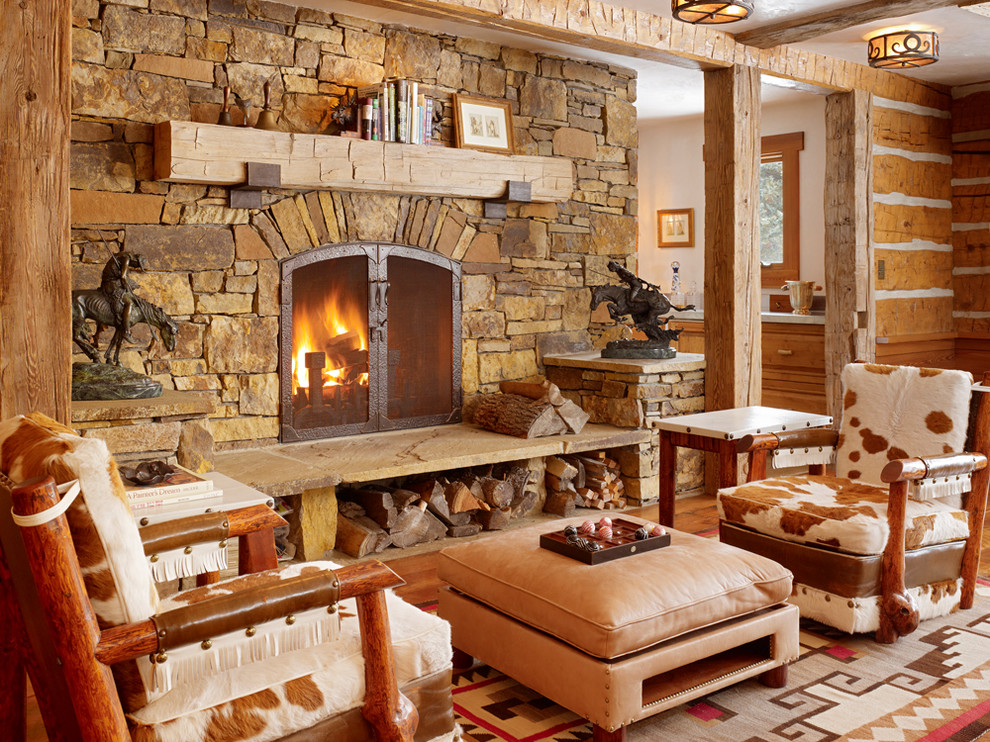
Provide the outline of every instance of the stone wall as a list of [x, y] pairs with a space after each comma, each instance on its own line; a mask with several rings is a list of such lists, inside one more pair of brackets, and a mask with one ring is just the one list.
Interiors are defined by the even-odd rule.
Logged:
[[[659, 476], [670, 476], [670, 472], [659, 472], [660, 419], [702, 412], [705, 408], [705, 359], [701, 354], [679, 353], [675, 359], [660, 360], [606, 359], [591, 353], [579, 353], [547, 358], [547, 378], [559, 387], [563, 394], [590, 413], [590, 422], [633, 428], [644, 428], [651, 431], [651, 442], [617, 449], [614, 453], [620, 464], [627, 501], [639, 505], [656, 502], [659, 495]], [[681, 493], [699, 491], [704, 485], [704, 458], [700, 451], [678, 447], [674, 475], [674, 492]]]
[[[210, 425], [219, 449], [273, 442], [278, 432], [278, 260], [322, 244], [358, 240], [387, 240], [435, 250], [463, 262], [463, 384], [465, 396], [497, 390], [498, 381], [542, 376], [542, 354], [589, 349], [617, 331], [591, 317], [589, 287], [614, 280], [605, 263], [614, 258], [635, 270], [637, 138], [634, 71], [605, 65], [577, 62], [452, 36], [388, 26], [348, 16], [254, 0], [75, 0], [73, 4], [72, 133], [71, 165], [73, 288], [95, 288], [109, 253], [122, 247], [144, 255], [146, 272], [133, 274], [142, 296], [162, 306], [179, 324], [178, 347], [168, 353], [142, 324], [121, 359], [172, 389], [204, 391], [217, 398]], [[225, 84], [239, 97], [252, 99], [251, 121], [257, 116], [263, 82], [270, 79], [281, 126], [290, 131], [333, 135], [331, 108], [348, 90], [392, 76], [418, 80], [435, 88], [444, 111], [441, 144], [452, 143], [450, 94], [457, 92], [510, 100], [514, 117], [516, 152], [571, 158], [575, 175], [573, 198], [562, 204], [510, 204], [506, 219], [485, 219], [480, 200], [340, 192], [266, 191], [262, 210], [229, 209], [227, 188], [152, 181], [153, 123], [170, 119], [216, 122]]]

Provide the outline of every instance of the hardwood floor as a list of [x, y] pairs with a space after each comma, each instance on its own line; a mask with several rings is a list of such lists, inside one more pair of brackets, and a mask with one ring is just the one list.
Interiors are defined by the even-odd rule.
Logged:
[[[388, 565], [406, 581], [405, 585], [396, 589], [396, 593], [409, 602], [418, 605], [425, 605], [436, 601], [440, 584], [436, 574], [436, 551], [389, 560]], [[713, 496], [705, 495], [677, 499], [675, 510], [675, 523], [679, 530], [695, 533], [713, 532], [717, 527], [717, 515]], [[44, 742], [48, 739], [33, 694], [29, 692], [27, 715], [28, 731], [27, 742]], [[990, 578], [990, 528], [984, 528], [983, 549], [979, 575]], [[657, 505], [626, 511], [651, 520], [657, 518]]]

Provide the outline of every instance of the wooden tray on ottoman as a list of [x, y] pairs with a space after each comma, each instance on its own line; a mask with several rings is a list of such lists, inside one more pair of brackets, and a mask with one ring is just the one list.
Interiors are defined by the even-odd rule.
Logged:
[[603, 563], [634, 554], [668, 546], [671, 540], [669, 532], [659, 536], [651, 536], [644, 539], [635, 539], [635, 532], [644, 525], [616, 517], [612, 522], [613, 536], [609, 539], [602, 538], [597, 532], [592, 535], [578, 534], [583, 538], [601, 545], [600, 551], [589, 551], [568, 542], [563, 530], [540, 535], [540, 543], [541, 547], [591, 565]]

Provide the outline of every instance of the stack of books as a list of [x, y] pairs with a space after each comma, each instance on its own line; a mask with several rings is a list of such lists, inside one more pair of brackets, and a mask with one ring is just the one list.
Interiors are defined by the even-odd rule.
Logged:
[[124, 483], [131, 511], [135, 510], [223, 497], [223, 491], [215, 486], [213, 480], [209, 479], [176, 465], [172, 465], [174, 472], [166, 476], [161, 483], [146, 485], [137, 485], [125, 479]]
[[402, 79], [391, 79], [379, 83], [358, 88], [360, 134], [364, 139], [415, 144], [432, 144], [432, 126], [435, 98], [425, 86], [421, 86], [419, 82]]

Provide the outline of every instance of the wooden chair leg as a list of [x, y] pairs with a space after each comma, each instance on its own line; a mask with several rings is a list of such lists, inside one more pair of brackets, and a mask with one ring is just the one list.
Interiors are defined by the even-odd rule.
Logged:
[[452, 664], [454, 669], [461, 670], [469, 669], [474, 663], [474, 657], [463, 651], [454, 647], [453, 650]]
[[621, 727], [614, 731], [608, 731], [602, 728], [597, 725], [593, 725], [593, 734], [592, 738], [593, 742], [626, 742], [626, 727]]

